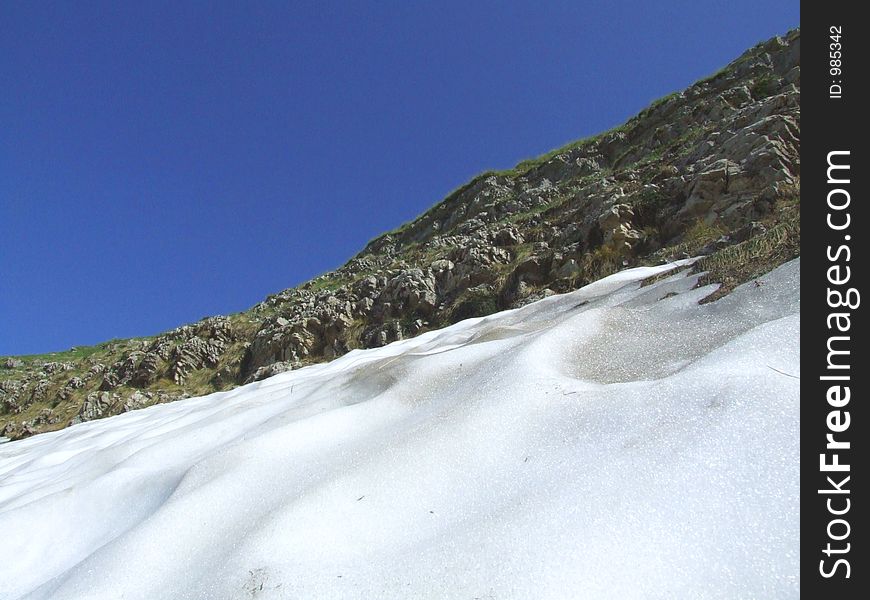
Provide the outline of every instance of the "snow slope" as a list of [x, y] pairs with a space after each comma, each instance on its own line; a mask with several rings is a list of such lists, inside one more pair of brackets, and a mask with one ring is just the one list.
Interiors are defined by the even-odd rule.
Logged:
[[674, 266], [631, 269], [570, 293], [373, 350], [355, 351], [330, 363], [301, 369], [231, 391], [154, 407], [0, 446], [0, 598], [192, 599], [209, 598], [771, 598], [798, 597], [799, 261], [794, 261], [712, 304], [697, 304], [712, 288], [692, 289], [698, 277], [677, 273], [645, 288], [639, 281]]

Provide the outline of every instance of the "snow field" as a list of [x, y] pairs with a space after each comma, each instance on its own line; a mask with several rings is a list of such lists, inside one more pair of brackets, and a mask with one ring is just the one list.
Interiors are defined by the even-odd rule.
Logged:
[[149, 408], [0, 446], [0, 598], [190, 599], [219, 598], [782, 598], [799, 596], [799, 259], [709, 305], [696, 303], [714, 288], [693, 289], [698, 277], [680, 272], [643, 288], [640, 281], [675, 265], [626, 270], [577, 291], [372, 350], [354, 351], [330, 363], [301, 369], [231, 391]]

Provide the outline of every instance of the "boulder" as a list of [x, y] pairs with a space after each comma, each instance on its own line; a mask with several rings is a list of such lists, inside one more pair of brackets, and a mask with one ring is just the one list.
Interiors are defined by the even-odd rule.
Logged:
[[106, 415], [111, 407], [117, 399], [117, 396], [113, 396], [107, 391], [91, 392], [86, 397], [84, 402], [77, 416], [78, 422], [83, 422], [97, 419]]
[[632, 223], [635, 216], [632, 206], [625, 204], [614, 204], [598, 217], [597, 222], [603, 234], [603, 245], [610, 248], [619, 253], [630, 253], [631, 249], [642, 239], [642, 233], [633, 228]]
[[282, 361], [258, 368], [256, 371], [245, 380], [245, 384], [258, 381], [292, 370], [299, 363], [294, 363], [290, 361]]

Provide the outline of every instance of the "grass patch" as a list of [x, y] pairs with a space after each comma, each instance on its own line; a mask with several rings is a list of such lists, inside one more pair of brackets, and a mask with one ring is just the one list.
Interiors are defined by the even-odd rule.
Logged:
[[776, 77], [769, 73], [765, 73], [756, 79], [750, 88], [750, 93], [753, 98], [766, 98], [775, 94], [779, 86], [779, 83]]
[[38, 354], [14, 356], [0, 356], [0, 364], [9, 358], [14, 358], [22, 361], [27, 365], [40, 365], [46, 362], [71, 362], [85, 359], [93, 355], [106, 350], [108, 345], [121, 342], [121, 340], [114, 340], [93, 346], [78, 346], [65, 351]]
[[465, 292], [457, 300], [451, 313], [450, 321], [455, 323], [468, 318], [485, 316], [500, 311], [497, 292], [491, 290], [476, 288], [471, 288]]
[[623, 263], [625, 259], [618, 251], [609, 246], [601, 245], [594, 250], [585, 254], [582, 258], [580, 264], [583, 280], [591, 282], [612, 274], [620, 270], [624, 267]]
[[659, 98], [653, 101], [644, 109], [639, 112], [636, 118], [639, 119], [643, 119], [649, 116], [657, 109], [676, 97], [678, 97], [680, 92], [676, 91]]
[[698, 281], [699, 286], [715, 283], [721, 284], [718, 290], [704, 299], [702, 303], [712, 302], [726, 295], [739, 285], [757, 278], [778, 266], [800, 255], [800, 223], [798, 218], [780, 223], [761, 235], [741, 243], [723, 249], [711, 255], [701, 258], [695, 265], [695, 272], [707, 272]]
[[699, 219], [688, 229], [684, 235], [682, 244], [684, 251], [691, 253], [696, 252], [708, 244], [722, 237], [726, 232], [718, 223], [708, 223], [703, 219]]

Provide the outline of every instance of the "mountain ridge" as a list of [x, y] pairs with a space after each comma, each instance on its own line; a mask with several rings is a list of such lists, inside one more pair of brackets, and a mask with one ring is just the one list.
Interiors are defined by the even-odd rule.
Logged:
[[549, 294], [568, 291], [627, 266], [658, 263], [691, 255], [706, 255], [698, 267], [709, 272], [705, 280], [724, 284], [719, 294], [799, 254], [800, 30], [756, 45], [712, 76], [656, 101], [620, 126], [520, 163], [512, 169], [486, 172], [471, 179], [412, 221], [374, 238], [344, 265], [299, 286], [273, 294], [249, 310], [234, 315], [210, 317], [150, 338], [121, 340], [49, 355], [3, 358], [0, 362], [0, 430], [6, 437], [17, 438], [158, 403], [229, 388], [293, 368], [335, 358], [352, 349], [376, 347], [470, 317], [520, 305]]

